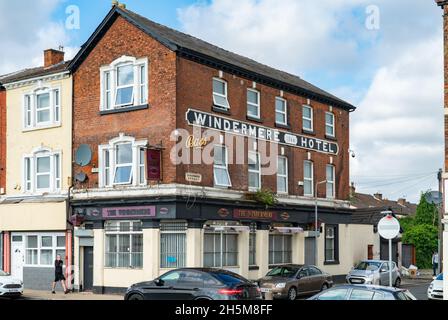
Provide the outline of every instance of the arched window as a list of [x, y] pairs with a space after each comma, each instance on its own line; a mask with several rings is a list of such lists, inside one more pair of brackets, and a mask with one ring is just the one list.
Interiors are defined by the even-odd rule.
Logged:
[[34, 150], [32, 154], [26, 155], [24, 156], [23, 165], [23, 189], [25, 193], [53, 193], [61, 190], [61, 152], [52, 150], [45, 148], [39, 148]]
[[45, 127], [57, 126], [61, 124], [61, 89], [58, 87], [39, 87], [33, 91], [24, 95], [23, 100], [23, 127], [25, 130], [38, 129]]

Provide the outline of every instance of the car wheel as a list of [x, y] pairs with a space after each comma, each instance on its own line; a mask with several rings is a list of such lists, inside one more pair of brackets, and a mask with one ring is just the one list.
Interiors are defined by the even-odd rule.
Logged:
[[329, 287], [327, 283], [324, 283], [322, 286], [320, 291], [322, 292], [323, 291], [327, 290]]
[[144, 300], [143, 296], [139, 294], [135, 294], [131, 295], [128, 299], [129, 301], [133, 301]]
[[295, 287], [291, 287], [288, 292], [288, 300], [289, 300], [293, 301], [297, 299], [297, 289]]
[[397, 278], [395, 282], [395, 283], [394, 287], [397, 288], [399, 288], [401, 284], [401, 279], [399, 278]]

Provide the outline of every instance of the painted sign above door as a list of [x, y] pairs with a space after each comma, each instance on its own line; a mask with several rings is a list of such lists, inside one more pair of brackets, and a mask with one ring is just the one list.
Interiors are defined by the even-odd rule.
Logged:
[[267, 127], [255, 125], [249, 123], [218, 116], [208, 113], [192, 109], [189, 109], [186, 114], [186, 119], [189, 125], [194, 126], [198, 126], [227, 133], [280, 144], [327, 154], [337, 155], [339, 151], [339, 147], [337, 143], [296, 134]]

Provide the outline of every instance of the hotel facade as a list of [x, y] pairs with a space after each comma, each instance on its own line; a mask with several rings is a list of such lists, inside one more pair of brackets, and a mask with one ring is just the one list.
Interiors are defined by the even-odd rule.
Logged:
[[[19, 111], [26, 93], [38, 89], [34, 86], [6, 91], [7, 99], [16, 105], [11, 116], [8, 102], [8, 129], [23, 140], [20, 144], [13, 144], [7, 134], [6, 188], [5, 203], [0, 205], [0, 228], [5, 242], [3, 256], [10, 259], [12, 238], [15, 234], [27, 237], [30, 230], [53, 230], [56, 242], [66, 232], [66, 259], [73, 258], [73, 285], [76, 290], [91, 290], [98, 293], [121, 292], [131, 284], [152, 279], [172, 269], [183, 267], [213, 267], [229, 269], [255, 281], [276, 265], [287, 263], [310, 264], [341, 278], [361, 259], [380, 257], [380, 240], [372, 221], [359, 219], [350, 201], [349, 168], [349, 117], [356, 107], [295, 76], [274, 69], [151, 21], [122, 7], [114, 6], [68, 66], [68, 73], [50, 88], [65, 88], [61, 94], [67, 101], [60, 105], [70, 119], [62, 120], [60, 127], [35, 131], [36, 138], [24, 139], [23, 134], [33, 134], [18, 128], [22, 116]], [[61, 201], [53, 211], [45, 209], [47, 202], [9, 203], [16, 197], [25, 198], [27, 185], [17, 166], [40, 148], [51, 154], [60, 154], [61, 167], [61, 191], [51, 195]], [[48, 141], [39, 136], [40, 132], [54, 135]], [[5, 217], [14, 217], [15, 224], [5, 224]], [[316, 229], [314, 209], [317, 200], [318, 222]], [[52, 212], [59, 218], [41, 216]], [[315, 243], [315, 228], [319, 236]], [[50, 196], [38, 195], [40, 200]], [[12, 266], [9, 260], [3, 266]]]

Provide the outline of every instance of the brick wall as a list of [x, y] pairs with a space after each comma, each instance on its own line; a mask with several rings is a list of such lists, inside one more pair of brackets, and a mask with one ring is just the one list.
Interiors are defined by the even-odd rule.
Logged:
[[[169, 158], [169, 151], [171, 147], [169, 136], [175, 125], [176, 87], [176, 55], [158, 42], [149, 37], [140, 30], [119, 16], [115, 22], [74, 74], [74, 113], [73, 150], [76, 151], [80, 144], [89, 144], [93, 152], [93, 161], [89, 166], [81, 168], [75, 164], [74, 169], [74, 176], [83, 170], [88, 176], [88, 181], [76, 187], [89, 188], [98, 187], [98, 174], [91, 173], [92, 165], [98, 166], [98, 145], [107, 144], [110, 139], [118, 137], [119, 133], [124, 133], [137, 139], [148, 139], [150, 144], [155, 145], [162, 141], [167, 149], [163, 154], [163, 183], [173, 183], [175, 175], [175, 168]], [[123, 55], [132, 56], [138, 58], [149, 57], [149, 109], [117, 114], [99, 115], [100, 99], [100, 67], [109, 64]]]
[[6, 90], [0, 88], [0, 188], [6, 188]]

